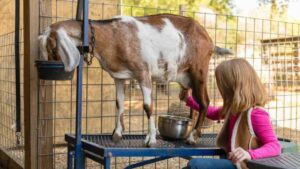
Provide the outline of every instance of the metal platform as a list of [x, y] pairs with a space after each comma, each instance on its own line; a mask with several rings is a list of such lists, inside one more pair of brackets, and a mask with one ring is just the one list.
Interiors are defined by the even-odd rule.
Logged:
[[300, 154], [294, 153], [284, 153], [277, 157], [269, 158], [268, 158], [256, 160], [252, 160], [248, 162], [248, 167], [252, 169], [299, 169], [300, 167]]
[[[179, 157], [188, 158], [192, 156], [216, 156], [225, 157], [225, 152], [216, 146], [216, 134], [203, 134], [198, 144], [194, 145], [189, 145], [184, 142], [184, 140], [165, 140], [157, 136], [157, 146], [149, 148], [145, 146], [144, 141], [146, 135], [123, 135], [122, 140], [117, 143], [113, 143], [111, 135], [105, 135], [82, 135], [82, 151], [84, 152], [84, 156], [92, 159], [104, 165], [104, 168], [106, 169], [110, 168], [110, 158], [115, 157], [150, 157], [152, 156], [157, 158], [144, 161], [129, 166], [126, 168], [133, 168], [141, 166], [162, 160], [175, 157]], [[72, 158], [76, 139], [74, 135], [66, 134], [65, 139], [68, 143], [68, 164], [68, 168], [72, 168]]]

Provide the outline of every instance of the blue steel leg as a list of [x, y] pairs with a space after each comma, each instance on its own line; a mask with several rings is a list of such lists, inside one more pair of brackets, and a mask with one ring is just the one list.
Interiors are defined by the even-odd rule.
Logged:
[[82, 136], [81, 130], [82, 124], [81, 125], [82, 111], [82, 70], [83, 60], [83, 56], [81, 56], [79, 65], [77, 69], [77, 83], [76, 102], [76, 136], [75, 155], [75, 169], [82, 169], [84, 168], [83, 155], [81, 138]]
[[82, 164], [84, 167], [85, 169], [86, 165], [86, 158], [85, 153], [83, 153], [82, 158], [82, 163], [84, 164]]
[[110, 169], [110, 158], [108, 157], [104, 157], [104, 169]]
[[69, 169], [73, 169], [73, 165], [74, 151], [71, 150], [70, 146], [68, 146], [68, 163], [66, 164], [68, 164], [67, 168]]
[[[75, 155], [75, 169], [84, 169], [85, 165], [85, 163], [84, 165], [85, 160], [82, 149], [81, 136], [82, 136], [81, 129], [82, 107], [82, 70], [83, 60], [83, 56], [81, 56], [79, 65], [77, 69], [77, 84], [76, 103], [76, 136]], [[88, 12], [89, 14], [88, 7], [88, 0], [79, 0], [81, 1], [77, 3], [79, 3], [83, 1], [83, 45], [85, 49], [89, 46], [88, 41]], [[82, 55], [87, 52], [85, 50], [82, 54]]]
[[[77, 86], [76, 105], [76, 136], [75, 155], [75, 169], [84, 169], [85, 165], [85, 158], [82, 150], [81, 135], [81, 127], [82, 107], [82, 70], [83, 60], [83, 56], [81, 56], [79, 65], [77, 69]], [[88, 33], [88, 14], [89, 4], [88, 0], [83, 0], [83, 46], [85, 50], [87, 49], [89, 45], [88, 40], [89, 40]], [[88, 51], [83, 51], [82, 55], [87, 52]]]

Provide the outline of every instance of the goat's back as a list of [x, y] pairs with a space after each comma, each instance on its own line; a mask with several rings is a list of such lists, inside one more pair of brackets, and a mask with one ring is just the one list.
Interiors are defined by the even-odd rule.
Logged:
[[[107, 36], [100, 46], [111, 47], [111, 50], [118, 51], [117, 53], [113, 52], [109, 52], [107, 55], [114, 53], [116, 55], [107, 57], [103, 56], [107, 66], [111, 65], [111, 71], [115, 71], [116, 67], [124, 70], [135, 71], [136, 67], [132, 66], [132, 62], [143, 63], [147, 65], [145, 65], [151, 73], [153, 80], [158, 79], [164, 81], [176, 81], [178, 73], [185, 70], [190, 64], [196, 64], [197, 62], [205, 59], [200, 57], [206, 57], [206, 55], [212, 51], [212, 42], [206, 31], [198, 22], [191, 18], [187, 17], [168, 14], [161, 14], [142, 17], [133, 17], [123, 16], [117, 17], [111, 20], [101, 21], [97, 21], [102, 28], [102, 35], [105, 31]], [[110, 60], [115, 57], [114, 61], [119, 60], [121, 61], [122, 65], [115, 66], [116, 62], [109, 64]], [[109, 38], [110, 36], [114, 38]]]

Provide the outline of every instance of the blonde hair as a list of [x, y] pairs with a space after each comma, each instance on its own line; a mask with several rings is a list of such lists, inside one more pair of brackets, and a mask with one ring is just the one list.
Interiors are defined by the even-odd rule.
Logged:
[[227, 117], [231, 113], [241, 113], [246, 111], [250, 108], [256, 106], [264, 106], [268, 100], [266, 91], [264, 86], [257, 75], [255, 71], [252, 67], [245, 59], [238, 58], [226, 61], [225, 61], [218, 65], [215, 71], [217, 85], [222, 96], [223, 100], [223, 107], [221, 115]]

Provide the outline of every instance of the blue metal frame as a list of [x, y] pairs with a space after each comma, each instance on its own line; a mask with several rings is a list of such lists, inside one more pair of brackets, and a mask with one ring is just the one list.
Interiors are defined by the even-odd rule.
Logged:
[[79, 67], [78, 65], [77, 72], [77, 84], [76, 103], [76, 136], [75, 155], [75, 169], [81, 169], [85, 166], [83, 166], [84, 161], [82, 152], [81, 147], [82, 147], [81, 138], [81, 133], [82, 125], [81, 121], [82, 115], [82, 71], [83, 57], [81, 57]]
[[[128, 166], [125, 168], [134, 168], [153, 163], [159, 161], [171, 158], [176, 157], [188, 158], [192, 156], [218, 156], [221, 158], [226, 158], [226, 153], [218, 147], [206, 148], [200, 147], [202, 148], [196, 147], [178, 147], [174, 148], [166, 147], [150, 148], [146, 147], [140, 148], [131, 148], [125, 147], [123, 148], [107, 147], [82, 139], [82, 149], [87, 157], [103, 165], [105, 169], [110, 169], [110, 159], [113, 157], [158, 157], [140, 162]], [[73, 151], [74, 147], [75, 139], [76, 139], [74, 135], [66, 134], [65, 139], [68, 143], [68, 154]], [[144, 136], [142, 135], [135, 135], [138, 136]], [[94, 135], [97, 136], [102, 136], [100, 135]]]
[[89, 27], [88, 20], [88, 15], [89, 11], [88, 4], [89, 4], [88, 0], [83, 0], [84, 4], [83, 2], [83, 44], [85, 51], [83, 52], [88, 52], [89, 43], [88, 30], [88, 25]]
[[[85, 53], [88, 52], [88, 4], [88, 0], [83, 0], [83, 25], [82, 29], [83, 35], [83, 45], [82, 47], [83, 51], [81, 51], [81, 56], [79, 65], [77, 69], [77, 79], [76, 100], [76, 134], [75, 155], [75, 169], [80, 169], [84, 168], [85, 164], [85, 159], [84, 154], [82, 150], [82, 144], [81, 139], [82, 133], [82, 119], [81, 121], [82, 115], [82, 74], [83, 58]], [[67, 159], [69, 160], [68, 164], [72, 163], [72, 159]], [[82, 1], [77, 2], [82, 4]], [[70, 155], [68, 154], [68, 156], [72, 156]]]
[[111, 158], [107, 157], [105, 158], [104, 159], [104, 163], [103, 166], [104, 164], [104, 169], [110, 169], [110, 159]]

